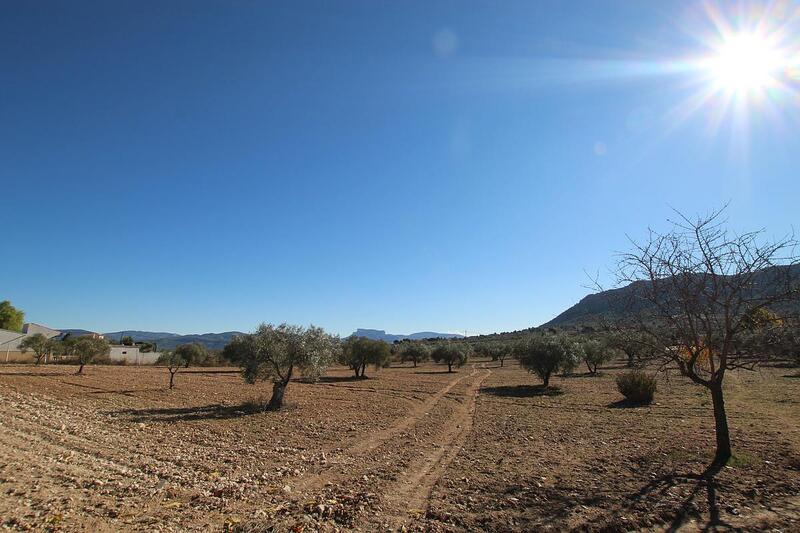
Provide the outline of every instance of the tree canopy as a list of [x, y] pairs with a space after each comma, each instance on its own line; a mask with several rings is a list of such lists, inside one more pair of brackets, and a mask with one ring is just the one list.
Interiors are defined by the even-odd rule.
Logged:
[[465, 343], [459, 343], [448, 341], [438, 343], [430, 356], [438, 363], [444, 363], [448, 365], [448, 372], [452, 372], [453, 367], [460, 367], [466, 364], [471, 351], [471, 347]]
[[356, 377], [365, 377], [366, 366], [371, 365], [377, 368], [388, 366], [391, 358], [391, 351], [389, 346], [386, 342], [379, 340], [375, 340], [364, 337], [350, 337], [343, 344], [342, 349], [339, 355], [339, 363], [346, 365], [354, 371]]
[[0, 329], [4, 329], [12, 331], [21, 331], [24, 323], [24, 312], [14, 307], [9, 300], [0, 302]]
[[570, 348], [567, 341], [562, 335], [534, 335], [519, 341], [514, 348], [515, 353], [523, 367], [530, 372], [535, 373], [542, 380], [544, 388], [549, 386], [551, 376], [560, 369], [573, 364], [570, 358]]
[[73, 338], [72, 350], [77, 358], [79, 366], [77, 374], [82, 374], [84, 366], [92, 362], [97, 358], [107, 354], [109, 350], [109, 345], [107, 341], [100, 338], [84, 337]]
[[430, 348], [425, 343], [417, 341], [403, 341], [396, 346], [400, 356], [400, 361], [404, 363], [412, 360], [414, 368], [420, 362], [426, 361], [430, 356]]
[[177, 346], [174, 351], [177, 356], [181, 358], [186, 368], [190, 366], [202, 363], [208, 356], [208, 351], [203, 345], [196, 343], [189, 343]]
[[306, 327], [284, 324], [277, 326], [263, 323], [252, 333], [235, 337], [223, 350], [223, 357], [240, 366], [244, 380], [249, 383], [268, 380], [273, 381], [273, 393], [268, 405], [269, 408], [276, 409], [282, 407], [286, 389], [296, 369], [300, 370], [304, 377], [313, 380], [318, 379], [331, 362], [338, 348], [338, 338], [326, 333], [322, 328], [312, 326]]
[[24, 353], [32, 351], [34, 355], [37, 366], [46, 355], [57, 349], [57, 342], [47, 338], [46, 336], [40, 333], [37, 333], [26, 337], [22, 340], [19, 346], [21, 351]]

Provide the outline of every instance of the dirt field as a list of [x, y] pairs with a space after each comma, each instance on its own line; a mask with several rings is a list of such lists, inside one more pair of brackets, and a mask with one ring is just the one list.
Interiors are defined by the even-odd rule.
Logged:
[[82, 531], [332, 531], [337, 530], [526, 531], [550, 528], [606, 531], [698, 529], [715, 522], [731, 528], [800, 531], [800, 370], [773, 368], [728, 375], [727, 400], [736, 458], [709, 484], [698, 478], [713, 455], [711, 408], [705, 391], [676, 376], [661, 380], [655, 406], [634, 408], [622, 406], [612, 378], [619, 369], [607, 368], [597, 377], [554, 378], [555, 389], [542, 393], [535, 378], [508, 361], [505, 368], [479, 360], [450, 375], [439, 365], [407, 366], [368, 372], [369, 380], [353, 380], [344, 369], [331, 370], [320, 384], [291, 383], [287, 396], [290, 406], [281, 412], [256, 412], [246, 402], [269, 394], [269, 384], [249, 386], [231, 369], [191, 369], [176, 375], [176, 389], [169, 391], [166, 369], [93, 366], [77, 377], [72, 366], [0, 366], [0, 518], [5, 528], [25, 530]]

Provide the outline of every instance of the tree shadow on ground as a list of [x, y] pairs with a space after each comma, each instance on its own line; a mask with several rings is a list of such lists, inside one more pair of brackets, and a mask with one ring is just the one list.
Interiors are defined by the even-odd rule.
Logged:
[[41, 372], [25, 371], [23, 372], [0, 372], [0, 376], [13, 376], [36, 377], [54, 377], [73, 376], [77, 374], [74, 372], [65, 373], [61, 372], [57, 373], [49, 372]]
[[649, 407], [651, 406], [651, 404], [642, 402], [636, 402], [626, 399], [622, 399], [608, 404], [607, 407], [613, 409], [627, 409]]
[[519, 398], [543, 396], [558, 396], [564, 394], [561, 389], [554, 387], [545, 387], [542, 385], [518, 385], [516, 386], [507, 386], [485, 387], [481, 388], [481, 392], [501, 397], [512, 397]]
[[800, 373], [794, 375], [790, 375], [788, 374], [782, 376], [783, 378], [796, 379], [800, 379]]
[[446, 369], [442, 370], [428, 371], [415, 371], [414, 374], [425, 375], [435, 375], [452, 373], [456, 373], [456, 371], [450, 372]]
[[252, 402], [246, 402], [242, 404], [236, 405], [210, 404], [212, 405], [171, 408], [127, 409], [109, 412], [108, 414], [124, 417], [135, 423], [170, 423], [180, 421], [215, 420], [233, 419], [271, 411], [265, 405]]
[[[191, 368], [187, 369], [182, 369], [182, 372], [186, 374], [241, 374], [241, 370], [236, 369], [216, 370], [208, 370], [202, 369]], [[166, 368], [165, 366], [161, 368]]]
[[329, 383], [352, 382], [360, 382], [369, 379], [368, 376], [357, 376], [350, 375], [348, 376], [324, 376], [319, 378], [316, 382], [323, 383]]
[[603, 373], [599, 368], [596, 373], [587, 372], [579, 373], [575, 373], [564, 375], [558, 376], [564, 379], [568, 379], [593, 378], [600, 377]]
[[[689, 473], [683, 474], [675, 472], [657, 477], [653, 479], [636, 492], [632, 493], [625, 499], [627, 503], [611, 510], [615, 516], [629, 514], [643, 507], [650, 507], [658, 502], [663, 502], [673, 488], [682, 484], [692, 485], [689, 494], [674, 510], [667, 510], [659, 514], [664, 523], [666, 532], [678, 532], [691, 518], [697, 521], [697, 529], [703, 531], [741, 531], [722, 520], [717, 494], [720, 486], [715, 478], [724, 465], [711, 464], [700, 474]], [[696, 502], [704, 497], [707, 505], [708, 521], [704, 519], [705, 512], [700, 510]], [[584, 527], [600, 526], [603, 528], [603, 524], [589, 522]], [[598, 518], [594, 522], [604, 519]]]

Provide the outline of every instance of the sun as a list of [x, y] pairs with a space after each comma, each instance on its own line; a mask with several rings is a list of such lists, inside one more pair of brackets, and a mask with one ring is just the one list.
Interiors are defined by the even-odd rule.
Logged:
[[771, 45], [767, 39], [755, 35], [745, 33], [728, 36], [720, 45], [715, 56], [709, 59], [707, 63], [710, 75], [716, 89], [734, 93], [747, 93], [763, 91], [779, 83], [778, 77], [785, 63], [779, 50]]

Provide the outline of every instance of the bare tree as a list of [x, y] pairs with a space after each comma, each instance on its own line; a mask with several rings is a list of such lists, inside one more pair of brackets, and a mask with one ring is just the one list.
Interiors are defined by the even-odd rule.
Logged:
[[168, 370], [170, 375], [169, 384], [169, 389], [173, 389], [174, 385], [174, 376], [186, 363], [186, 361], [178, 351], [163, 351], [156, 364], [163, 364]]
[[649, 354], [660, 356], [664, 364], [675, 364], [682, 374], [710, 391], [715, 422], [716, 450], [713, 465], [723, 466], [731, 456], [731, 443], [723, 392], [723, 380], [727, 370], [752, 369], [767, 356], [768, 351], [749, 341], [754, 315], [767, 308], [778, 313], [792, 308], [789, 304], [799, 297], [798, 275], [800, 270], [795, 252], [796, 242], [791, 236], [771, 241], [760, 231], [738, 234], [726, 229], [722, 216], [724, 209], [692, 220], [682, 215], [665, 234], [650, 230], [648, 239], [640, 243], [634, 242], [632, 251], [622, 254], [619, 263], [619, 282], [632, 283], [630, 308], [637, 310], [627, 317], [650, 346]]

